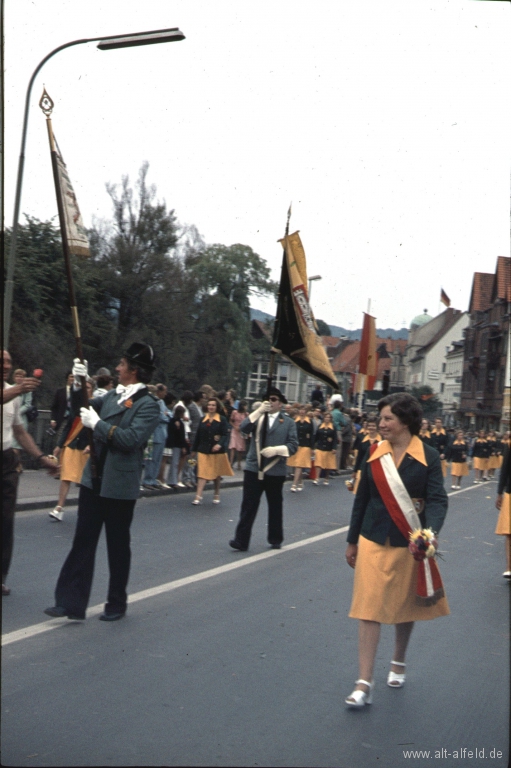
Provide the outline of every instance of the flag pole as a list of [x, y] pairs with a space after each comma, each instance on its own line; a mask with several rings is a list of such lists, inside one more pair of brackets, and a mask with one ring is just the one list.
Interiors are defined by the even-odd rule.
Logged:
[[[70, 251], [66, 226], [65, 215], [59, 178], [57, 155], [57, 149], [52, 127], [51, 116], [54, 104], [51, 98], [44, 89], [39, 105], [45, 116], [47, 127], [50, 147], [52, 167], [55, 186], [64, 260], [68, 286], [69, 300], [75, 340], [77, 355], [82, 365], [84, 361], [83, 348], [71, 264]], [[89, 439], [91, 474], [94, 480], [97, 476], [97, 468], [92, 429], [87, 429]], [[86, 383], [86, 377], [81, 377], [82, 398], [84, 407], [89, 408], [89, 401]]]
[[[266, 399], [268, 400], [272, 386], [276, 355], [277, 353], [271, 350], [270, 355], [269, 368], [267, 380], [267, 384]], [[289, 236], [289, 230], [290, 218], [292, 210], [292, 204], [291, 202], [288, 211], [285, 232], [285, 237]], [[285, 257], [285, 249], [284, 251], [284, 259]]]

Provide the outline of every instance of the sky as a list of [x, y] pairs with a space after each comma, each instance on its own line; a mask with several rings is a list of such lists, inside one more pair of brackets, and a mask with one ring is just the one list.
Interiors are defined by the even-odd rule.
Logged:
[[[25, 96], [30, 75], [49, 51], [71, 40], [179, 26], [187, 38], [177, 43], [102, 52], [92, 43], [72, 47], [55, 55], [38, 74], [31, 95], [21, 211], [44, 221], [57, 215], [45, 120], [38, 106], [44, 85], [54, 102], [53, 128], [73, 182], [85, 225], [111, 217], [112, 208], [105, 184], [118, 183], [127, 174], [133, 183], [144, 160], [149, 162], [148, 179], [182, 224], [195, 225], [207, 243], [247, 244], [265, 260], [278, 281], [287, 211], [292, 202], [291, 231], [299, 230], [307, 257], [308, 274], [323, 277], [312, 284], [311, 302], [315, 317], [349, 329], [358, 329], [369, 306], [379, 328], [406, 326], [426, 308], [433, 317], [445, 308], [438, 302], [442, 287], [456, 309], [467, 310], [474, 271], [494, 273], [497, 256], [510, 256], [511, 3], [470, 0], [314, 0], [258, 0], [257, 4], [235, 0], [86, 0], [5, 0], [5, 145], [4, 208], [6, 226], [11, 226]], [[273, 314], [275, 300], [253, 296], [252, 306]]]

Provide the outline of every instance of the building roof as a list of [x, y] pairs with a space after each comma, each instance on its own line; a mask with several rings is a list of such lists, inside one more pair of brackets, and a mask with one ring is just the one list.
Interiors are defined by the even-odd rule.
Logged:
[[419, 315], [412, 319], [410, 324], [410, 328], [421, 326], [427, 323], [433, 319], [431, 315], [427, 314], [427, 309], [424, 309], [423, 314]]
[[[354, 340], [347, 343], [345, 347], [332, 359], [332, 368], [335, 373], [356, 373], [360, 362], [360, 353], [361, 341]], [[376, 338], [376, 350], [381, 350], [382, 345], [389, 354], [384, 357], [380, 353], [378, 357], [377, 379], [381, 379], [384, 371], [390, 369], [391, 361], [391, 355], [397, 350], [404, 354], [406, 347], [407, 339], [384, 339]]]
[[468, 311], [471, 313], [485, 311], [492, 305], [492, 296], [495, 279], [495, 274], [476, 272], [474, 274], [471, 294]]
[[511, 287], [511, 258], [507, 257], [499, 256], [497, 260], [495, 279], [492, 295], [492, 303], [498, 299], [506, 301], [509, 301], [509, 294]]

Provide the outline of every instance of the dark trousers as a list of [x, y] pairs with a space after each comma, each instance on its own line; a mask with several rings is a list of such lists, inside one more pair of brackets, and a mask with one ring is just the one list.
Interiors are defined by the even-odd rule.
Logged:
[[19, 475], [17, 469], [19, 465], [19, 456], [13, 448], [2, 451], [2, 584], [4, 582], [9, 570], [12, 557], [14, 538], [14, 521]]
[[64, 608], [79, 617], [84, 618], [90, 595], [93, 577], [96, 550], [103, 523], [105, 528], [110, 577], [109, 581], [107, 602], [105, 606], [105, 613], [125, 612], [127, 603], [127, 595], [126, 591], [129, 575], [131, 558], [130, 539], [130, 528], [134, 512], [135, 500], [122, 500], [99, 497], [88, 488], [81, 485], [79, 497], [77, 525], [71, 550], [61, 570], [55, 592], [55, 604]]
[[341, 446], [340, 469], [347, 469], [347, 463], [351, 450], [351, 442], [346, 442], [342, 441]]
[[264, 491], [268, 505], [268, 522], [267, 539], [270, 544], [281, 544], [283, 540], [283, 485], [285, 481], [285, 476], [273, 476], [265, 475], [263, 480], [259, 480], [257, 473], [245, 470], [244, 474], [243, 495], [239, 521], [236, 529], [235, 540], [243, 546], [248, 548], [253, 524], [257, 514], [261, 497]]

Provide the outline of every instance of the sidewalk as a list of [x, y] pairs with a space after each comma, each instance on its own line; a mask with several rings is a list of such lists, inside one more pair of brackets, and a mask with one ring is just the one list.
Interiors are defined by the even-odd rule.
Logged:
[[[45, 508], [52, 508], [57, 504], [60, 481], [49, 476], [44, 469], [25, 470], [21, 473], [18, 491], [16, 511]], [[140, 497], [146, 497], [181, 494], [186, 493], [194, 493], [196, 489], [180, 488], [178, 490], [164, 489], [151, 491], [145, 490], [140, 492]], [[243, 485], [243, 470], [234, 469], [234, 476], [222, 478], [222, 488], [237, 487]], [[77, 504], [79, 489], [78, 485], [72, 484], [66, 500], [65, 506], [73, 506]], [[351, 475], [351, 470], [342, 470], [341, 475]]]

